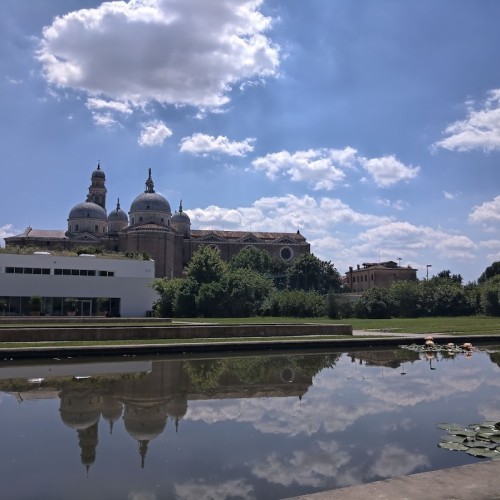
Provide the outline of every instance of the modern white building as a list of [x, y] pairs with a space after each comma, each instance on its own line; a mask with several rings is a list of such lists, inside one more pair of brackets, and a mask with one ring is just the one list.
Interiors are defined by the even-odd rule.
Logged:
[[104, 258], [92, 255], [66, 256], [53, 255], [49, 252], [35, 252], [30, 255], [0, 253], [0, 300], [7, 315], [22, 315], [37, 314], [37, 310], [44, 315], [62, 315], [75, 314], [83, 316], [99, 315], [130, 317], [143, 317], [148, 315], [158, 296], [151, 286], [155, 275], [155, 263], [151, 260]]

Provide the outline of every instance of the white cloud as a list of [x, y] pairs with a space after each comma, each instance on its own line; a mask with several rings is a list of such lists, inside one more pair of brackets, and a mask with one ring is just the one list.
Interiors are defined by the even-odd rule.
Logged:
[[247, 138], [242, 141], [230, 141], [226, 136], [220, 136], [216, 137], [200, 133], [196, 133], [189, 137], [185, 137], [181, 139], [180, 150], [182, 152], [188, 152], [197, 155], [206, 155], [210, 153], [219, 154], [223, 154], [231, 156], [243, 157], [247, 155], [247, 153], [252, 152], [254, 148], [252, 144], [255, 140], [255, 138]]
[[362, 245], [358, 248], [358, 252], [365, 251], [367, 255], [373, 254], [373, 248], [388, 248], [388, 241], [393, 251], [404, 251], [409, 255], [416, 255], [416, 253], [427, 249], [432, 249], [444, 258], [472, 259], [474, 254], [470, 253], [478, 247], [471, 239], [466, 236], [449, 233], [426, 226], [417, 226], [407, 222], [391, 222], [368, 230], [357, 236]]
[[92, 115], [94, 123], [99, 126], [106, 128], [112, 128], [119, 125], [118, 121], [115, 120], [111, 114], [112, 113], [93, 113]]
[[489, 92], [482, 109], [478, 110], [472, 109], [473, 103], [466, 103], [469, 108], [467, 119], [457, 121], [446, 127], [445, 132], [447, 137], [433, 144], [433, 149], [441, 148], [453, 151], [466, 152], [474, 149], [478, 149], [486, 151], [500, 150], [500, 89], [495, 89]]
[[279, 65], [279, 47], [265, 36], [273, 21], [258, 11], [263, 0], [234, 0], [230, 2], [219, 0], [134, 0], [105, 2], [96, 8], [83, 9], [56, 17], [51, 25], [44, 28], [37, 55], [43, 67], [43, 74], [48, 83], [55, 86], [82, 90], [93, 96], [104, 95], [114, 100], [140, 104], [151, 101], [173, 104], [183, 104], [208, 108], [220, 107], [228, 102], [230, 89], [241, 82], [275, 76]]
[[16, 230], [12, 224], [6, 224], [0, 227], [0, 241], [1, 245], [0, 246], [5, 246], [5, 243], [4, 238], [17, 235], [18, 234], [22, 231]]
[[263, 157], [257, 158], [251, 162], [255, 170], [265, 172], [266, 176], [272, 180], [276, 179], [280, 176], [289, 176], [293, 182], [309, 182], [315, 190], [323, 189], [330, 190], [345, 178], [345, 172], [341, 169], [353, 167], [356, 159], [357, 151], [349, 146], [342, 150], [321, 148], [291, 153], [285, 150], [277, 153], [271, 153]]
[[102, 110], [104, 109], [121, 113], [126, 114], [131, 114], [133, 111], [131, 107], [127, 103], [123, 102], [116, 101], [112, 101], [96, 98], [88, 98], [86, 104], [87, 108], [91, 110]]
[[492, 201], [485, 202], [481, 205], [474, 207], [472, 211], [469, 215], [469, 221], [475, 223], [481, 223], [483, 224], [500, 222], [500, 195], [495, 197]]
[[335, 225], [343, 223], [371, 226], [389, 222], [391, 218], [357, 212], [339, 199], [325, 197], [317, 200], [310, 196], [298, 197], [292, 194], [281, 197], [266, 197], [256, 200], [252, 206], [227, 209], [213, 205], [205, 208], [198, 208], [186, 211], [190, 217], [193, 225], [202, 229], [221, 229], [265, 231], [294, 231], [307, 228], [310, 233], [328, 231]]
[[408, 180], [416, 177], [420, 171], [420, 167], [407, 166], [392, 156], [370, 159], [359, 156], [357, 150], [348, 146], [343, 149], [331, 149], [325, 148], [313, 149], [291, 153], [285, 150], [275, 153], [271, 153], [253, 160], [252, 165], [256, 171], [263, 171], [269, 179], [275, 180], [279, 177], [288, 177], [295, 182], [308, 182], [314, 190], [331, 190], [346, 178], [346, 170], [356, 171], [356, 165], [361, 165], [372, 177], [378, 187], [388, 187], [404, 180]]
[[397, 200], [393, 201], [388, 199], [380, 198], [379, 198], [375, 200], [377, 204], [384, 206], [388, 208], [393, 208], [399, 211], [400, 211], [408, 207], [408, 203], [406, 201], [402, 200]]
[[410, 165], [406, 165], [399, 161], [393, 155], [369, 159], [363, 157], [360, 162], [367, 172], [371, 175], [377, 186], [382, 187], [388, 187], [404, 180], [414, 179], [420, 171], [420, 167], [414, 167]]
[[143, 147], [148, 146], [161, 146], [167, 138], [172, 135], [172, 131], [167, 127], [165, 123], [159, 120], [153, 120], [153, 121], [146, 123], [141, 124], [142, 130], [140, 135], [138, 139], [138, 144]]

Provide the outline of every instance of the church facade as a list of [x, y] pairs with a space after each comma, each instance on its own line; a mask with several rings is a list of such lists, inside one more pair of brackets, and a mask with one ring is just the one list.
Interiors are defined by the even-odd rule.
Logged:
[[99, 163], [92, 173], [86, 201], [76, 205], [69, 211], [67, 230], [41, 230], [28, 227], [22, 234], [5, 238], [6, 247], [32, 247], [39, 250], [75, 249], [89, 247], [100, 247], [109, 252], [129, 252], [146, 254], [155, 261], [155, 277], [181, 277], [184, 268], [198, 248], [208, 245], [219, 249], [222, 259], [228, 261], [241, 250], [250, 246], [266, 251], [273, 257], [279, 258], [290, 264], [301, 254], [310, 252], [310, 245], [300, 232], [292, 233], [240, 231], [192, 230], [189, 216], [183, 211], [182, 200], [178, 210], [172, 213], [170, 204], [163, 196], [155, 192], [150, 168], [144, 191], [133, 200], [128, 214], [121, 208], [119, 198], [115, 208], [108, 213], [106, 207], [106, 199], [107, 191], [105, 174]]

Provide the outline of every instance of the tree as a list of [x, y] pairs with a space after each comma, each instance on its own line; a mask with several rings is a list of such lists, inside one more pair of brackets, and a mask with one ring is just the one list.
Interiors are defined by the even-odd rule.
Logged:
[[400, 317], [417, 317], [422, 315], [422, 288], [421, 283], [414, 281], [401, 281], [393, 284], [390, 289], [390, 294], [391, 300], [394, 305], [394, 315]]
[[179, 289], [184, 280], [180, 278], [166, 279], [168, 278], [158, 278], [153, 281], [153, 289], [158, 293], [160, 297], [155, 303], [153, 307], [156, 316], [163, 317], [172, 317], [174, 314], [174, 306]]
[[495, 261], [497, 262], [493, 262], [490, 266], [488, 266], [478, 279], [478, 283], [482, 284], [483, 283], [484, 283], [489, 279], [495, 276], [500, 274], [500, 261]]
[[355, 315], [359, 318], [382, 319], [390, 318], [392, 315], [392, 303], [389, 289], [373, 287], [365, 291], [356, 303], [354, 307]]
[[226, 272], [222, 278], [221, 283], [224, 293], [224, 299], [225, 307], [231, 317], [246, 317], [262, 314], [263, 305], [273, 289], [273, 285], [270, 280], [257, 272], [249, 269], [234, 269]]
[[341, 286], [341, 279], [340, 275], [331, 262], [322, 261], [312, 254], [301, 254], [295, 261], [288, 271], [288, 276], [289, 284], [292, 289], [309, 290], [314, 290], [322, 294], [325, 294], [331, 291], [339, 291]]
[[500, 275], [495, 275], [489, 279], [480, 286], [480, 296], [481, 306], [483, 313], [487, 315], [500, 316]]
[[186, 268], [187, 276], [193, 279], [200, 285], [204, 283], [210, 283], [214, 281], [217, 281], [221, 278], [227, 267], [227, 264], [221, 259], [219, 250], [215, 248], [207, 246], [202, 246], [194, 253], [191, 260]]
[[439, 280], [443, 281], [448, 281], [461, 285], [463, 281], [462, 275], [458, 274], [454, 274], [452, 275], [450, 270], [443, 270], [433, 277], [430, 279], [434, 281], [439, 281]]

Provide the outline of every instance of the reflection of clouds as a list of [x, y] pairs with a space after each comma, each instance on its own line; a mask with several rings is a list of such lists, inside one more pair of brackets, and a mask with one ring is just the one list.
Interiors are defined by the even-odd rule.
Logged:
[[488, 405], [484, 404], [478, 406], [478, 413], [482, 416], [484, 420], [493, 421], [497, 422], [500, 421], [500, 395], [496, 394], [489, 403]]
[[396, 445], [386, 445], [378, 458], [370, 469], [369, 473], [370, 477], [381, 477], [386, 478], [407, 475], [422, 467], [430, 467], [427, 457], [421, 454], [411, 453]]
[[[417, 361], [408, 366], [406, 375], [402, 377], [399, 369], [360, 365], [352, 362], [345, 356], [339, 359], [335, 368], [324, 370], [314, 377], [314, 385], [308, 389], [301, 401], [295, 397], [272, 398], [260, 398], [218, 401], [191, 401], [185, 419], [210, 423], [230, 421], [250, 423], [259, 432], [271, 434], [285, 434], [292, 437], [300, 434], [311, 436], [323, 430], [328, 433], [343, 431], [363, 417], [386, 413], [393, 413], [422, 404], [432, 403], [459, 395], [473, 394], [477, 391], [492, 388], [491, 402], [494, 402], [500, 386], [499, 368], [488, 362], [485, 370], [483, 353], [475, 353], [471, 360], [459, 355], [452, 361], [434, 359], [435, 371], [431, 371], [426, 360]], [[412, 424], [408, 419], [398, 424], [399, 429], [408, 430]], [[484, 419], [493, 419], [499, 412], [489, 412]]]
[[157, 497], [155, 493], [149, 492], [130, 492], [127, 497], [127, 500], [157, 500]]
[[294, 482], [303, 486], [319, 487], [325, 484], [326, 480], [330, 480], [336, 476], [339, 468], [349, 463], [350, 459], [350, 455], [344, 451], [341, 451], [338, 444], [334, 442], [315, 442], [311, 450], [305, 450], [295, 451], [291, 458], [286, 459], [274, 453], [267, 457], [267, 461], [255, 465], [252, 470], [254, 475], [269, 482], [285, 486], [289, 486]]
[[205, 482], [201, 482], [182, 484], [174, 484], [177, 499], [183, 499], [212, 500], [223, 500], [227, 498], [233, 498], [246, 499], [250, 500], [255, 498], [252, 485], [246, 483], [246, 481], [241, 479], [237, 479], [227, 481], [223, 483], [211, 484]]

